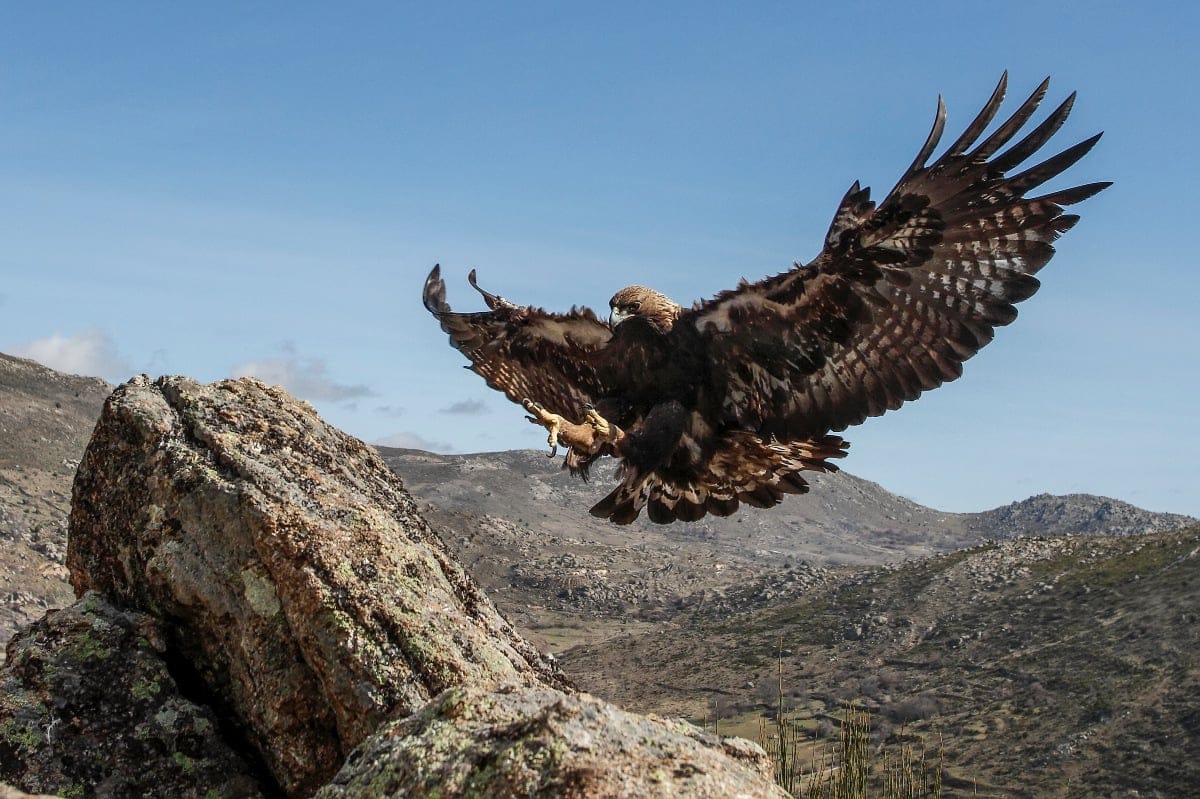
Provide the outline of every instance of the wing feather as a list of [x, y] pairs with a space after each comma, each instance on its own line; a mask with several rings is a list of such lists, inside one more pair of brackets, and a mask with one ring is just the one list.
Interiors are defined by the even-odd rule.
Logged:
[[[907, 172], [912, 173], [924, 167], [929, 157], [936, 148], [944, 132], [946, 117], [946, 110], [943, 98], [939, 95], [933, 126], [925, 141]], [[853, 190], [857, 191], [859, 186], [856, 180]]]
[[972, 159], [980, 161], [988, 159], [1011, 139], [1025, 124], [1033, 115], [1048, 91], [1050, 79], [1047, 76], [1016, 111], [992, 134], [971, 153]]
[[[960, 156], [970, 148], [994, 118], [1001, 106], [1007, 90], [1008, 72], [1005, 70], [987, 103], [958, 139], [947, 150], [947, 156]], [[924, 159], [918, 167], [924, 167]]]
[[991, 163], [992, 169], [1002, 172], [1006, 172], [1014, 168], [1040, 149], [1062, 126], [1073, 107], [1076, 96], [1074, 92], [1042, 122], [1037, 127], [1009, 149], [994, 158]]
[[1034, 274], [1054, 255], [1053, 242], [1078, 220], [1062, 209], [1102, 191], [1109, 183], [1090, 183], [1031, 198], [1024, 195], [1078, 162], [1098, 141], [1098, 134], [1011, 176], [1005, 176], [1035, 154], [1061, 128], [1074, 103], [1074, 93], [1014, 144], [1008, 144], [1021, 132], [1047, 94], [1048, 78], [983, 142], [975, 143], [998, 114], [1007, 86], [1006, 72], [981, 111], [941, 156], [926, 166], [944, 130], [945, 109], [940, 97], [934, 125], [911, 167], [877, 208], [868, 189], [855, 182], [840, 201], [820, 255], [810, 263], [755, 283], [745, 283], [693, 308], [679, 321], [694, 325], [712, 352], [714, 392], [722, 398], [724, 416], [761, 435], [788, 441], [838, 430], [889, 410], [961, 375], [963, 362], [992, 340], [994, 329], [1016, 319], [1016, 304], [1032, 296], [1040, 285]]
[[478, 288], [473, 269], [468, 280], [483, 296], [490, 310], [476, 313], [455, 313], [447, 304], [439, 266], [435, 266], [426, 280], [423, 295], [424, 306], [438, 319], [443, 330], [449, 334], [451, 344], [468, 358], [470, 369], [483, 377], [489, 386], [502, 392], [511, 400], [518, 403], [527, 398], [563, 414], [577, 412], [586, 404], [595, 404], [605, 393], [604, 352], [611, 337], [610, 329], [588, 308], [577, 308], [566, 314], [550, 313], [540, 309], [517, 305]]

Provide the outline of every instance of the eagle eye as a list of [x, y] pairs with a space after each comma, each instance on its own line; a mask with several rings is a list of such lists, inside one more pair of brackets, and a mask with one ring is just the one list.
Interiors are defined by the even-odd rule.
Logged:
[[635, 301], [628, 304], [628, 308], [630, 312], [637, 312], [640, 308], [640, 302]]

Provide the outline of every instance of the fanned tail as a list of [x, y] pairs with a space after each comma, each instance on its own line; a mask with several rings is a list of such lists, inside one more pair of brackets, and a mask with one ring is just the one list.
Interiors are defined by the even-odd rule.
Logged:
[[632, 523], [645, 508], [649, 520], [662, 525], [676, 521], [696, 521], [707, 515], [730, 516], [744, 503], [765, 509], [779, 504], [785, 494], [806, 493], [810, 488], [801, 475], [802, 471], [835, 472], [839, 469], [829, 459], [845, 457], [849, 444], [839, 436], [831, 435], [789, 442], [765, 441], [750, 432], [734, 431], [727, 434], [697, 479], [684, 482], [674, 478], [669, 468], [640, 473], [634, 468], [623, 464], [620, 484], [590, 510], [592, 515], [621, 524]]

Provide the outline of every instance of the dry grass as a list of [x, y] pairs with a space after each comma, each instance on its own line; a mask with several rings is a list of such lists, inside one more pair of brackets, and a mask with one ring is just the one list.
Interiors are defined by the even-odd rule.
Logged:
[[798, 799], [864, 799], [868, 796], [886, 799], [939, 799], [942, 795], [942, 758], [940, 748], [936, 759], [927, 761], [925, 750], [917, 752], [909, 745], [871, 747], [871, 714], [853, 703], [844, 705], [836, 742], [819, 740], [802, 729], [799, 719], [786, 708], [782, 673], [783, 649], [781, 640], [778, 673], [778, 702], [774, 721], [761, 720], [758, 741], [775, 763], [775, 779], [778, 784]]

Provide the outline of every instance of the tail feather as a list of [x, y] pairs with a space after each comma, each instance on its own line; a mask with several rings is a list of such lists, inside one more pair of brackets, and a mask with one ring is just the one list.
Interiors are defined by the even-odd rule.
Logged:
[[730, 516], [744, 503], [755, 507], [768, 508], [780, 503], [785, 493], [807, 493], [809, 485], [799, 474], [803, 471], [834, 472], [839, 469], [829, 459], [845, 457], [848, 443], [834, 435], [784, 443], [762, 440], [750, 432], [737, 431], [726, 434], [715, 454], [704, 464], [699, 464], [684, 478], [676, 470], [662, 469], [644, 473], [623, 464], [620, 484], [590, 510], [592, 515], [625, 525], [636, 519], [644, 507], [651, 522], [663, 524], [679, 521], [696, 521], [707, 515]]

